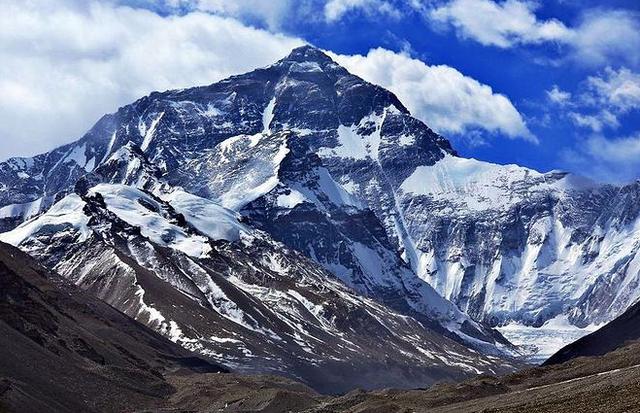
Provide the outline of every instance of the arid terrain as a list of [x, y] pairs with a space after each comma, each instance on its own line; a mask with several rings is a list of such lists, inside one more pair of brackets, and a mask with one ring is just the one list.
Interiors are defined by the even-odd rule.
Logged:
[[549, 412], [558, 413], [591, 412], [616, 413], [640, 411], [640, 343], [636, 342], [602, 357], [579, 358], [561, 365], [533, 368], [503, 377], [482, 376], [475, 379], [456, 384], [440, 384], [429, 389], [408, 391], [384, 390], [371, 392], [353, 391], [340, 397], [322, 396], [300, 384], [279, 378], [260, 376], [241, 376], [233, 374], [210, 374], [191, 376], [170, 375], [167, 380], [177, 391], [151, 411], [246, 412], [371, 413], [403, 412]]

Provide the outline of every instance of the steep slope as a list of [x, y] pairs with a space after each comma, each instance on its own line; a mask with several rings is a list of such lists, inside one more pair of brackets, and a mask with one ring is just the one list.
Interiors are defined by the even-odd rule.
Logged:
[[[542, 346], [554, 338], [561, 344], [572, 341], [620, 314], [640, 297], [640, 291], [637, 287], [640, 274], [640, 223], [637, 203], [640, 187], [637, 183], [620, 188], [599, 185], [571, 175], [556, 172], [544, 174], [516, 166], [501, 166], [453, 157], [446, 157], [431, 168], [419, 168], [401, 185], [402, 199], [409, 230], [415, 241], [418, 259], [417, 274], [474, 318], [498, 326], [514, 323], [500, 330], [517, 344], [532, 343]], [[555, 351], [559, 347], [547, 346], [547, 351]]]
[[162, 375], [180, 370], [185, 374], [192, 373], [220, 372], [227, 370], [215, 364], [195, 357], [189, 352], [138, 323], [88, 294], [84, 293], [57, 275], [44, 269], [31, 258], [16, 248], [0, 243], [0, 345], [2, 352], [0, 359], [0, 407], [10, 411], [33, 412], [83, 411], [87, 412], [122, 411], [133, 405], [147, 406], [159, 403], [175, 391]]
[[[449, 143], [411, 115], [393, 94], [352, 75], [316, 48], [300, 47], [276, 64], [208, 86], [151, 94], [102, 118], [83, 138], [72, 144], [33, 158], [11, 160], [0, 165], [0, 219], [6, 230], [44, 210], [72, 190], [80, 178], [90, 173], [90, 182], [127, 183], [161, 194], [178, 188], [241, 214], [247, 225], [266, 231], [272, 238], [308, 256], [354, 290], [428, 324], [438, 312], [439, 293], [477, 321], [500, 327], [514, 342], [536, 344], [540, 326], [547, 332], [557, 331], [560, 344], [618, 316], [638, 298], [640, 231], [640, 183], [619, 187], [598, 185], [559, 171], [545, 174], [515, 166], [501, 166], [457, 157]], [[441, 321], [441, 325], [468, 342], [501, 340], [481, 327], [465, 329]], [[110, 173], [95, 171], [112, 162]]]
[[[4, 234], [0, 238], [18, 246], [77, 285], [186, 348], [224, 363], [235, 370], [246, 373], [275, 373], [299, 379], [323, 392], [342, 392], [353, 388], [414, 387], [445, 379], [456, 379], [483, 372], [509, 371], [516, 367], [497, 357], [484, 356], [447, 337], [450, 333], [441, 327], [440, 320], [453, 325], [461, 315], [453, 305], [440, 298], [438, 318], [430, 319], [431, 327], [395, 312], [372, 300], [360, 297], [342, 285], [313, 262], [238, 221], [238, 215], [210, 201], [179, 190], [163, 195], [164, 200], [134, 187], [118, 184], [99, 184], [67, 196], [42, 215]], [[461, 317], [459, 329], [474, 329], [469, 321]]]

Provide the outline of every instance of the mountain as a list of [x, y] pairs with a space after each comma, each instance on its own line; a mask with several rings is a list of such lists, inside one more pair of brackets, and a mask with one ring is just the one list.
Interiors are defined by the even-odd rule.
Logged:
[[[15, 158], [0, 164], [0, 223], [6, 231], [41, 213], [72, 192], [80, 180], [87, 188], [99, 183], [133, 185], [162, 198], [178, 190], [209, 201], [242, 218], [244, 224], [305, 255], [356, 292], [415, 319], [475, 348], [495, 353], [505, 340], [485, 325], [497, 327], [516, 343], [540, 344], [556, 329], [561, 343], [568, 340], [565, 330], [573, 337], [615, 318], [638, 299], [640, 233], [638, 228], [640, 182], [621, 187], [596, 184], [574, 175], [558, 172], [542, 173], [512, 165], [502, 166], [459, 157], [447, 141], [411, 115], [392, 93], [350, 74], [319, 50], [305, 45], [273, 65], [207, 86], [154, 93], [103, 117], [85, 136], [73, 143], [32, 158]], [[442, 318], [443, 297], [458, 306]]]
[[89, 294], [84, 293], [67, 281], [42, 267], [31, 258], [16, 248], [0, 243], [0, 343], [2, 350], [0, 361], [0, 411], [59, 412], [81, 411], [85, 412], [122, 411], [133, 405], [146, 406], [155, 405], [176, 391], [163, 376], [171, 371], [186, 374], [226, 372], [227, 369], [207, 360], [194, 357], [191, 353], [131, 319]]
[[[391, 93], [351, 75], [317, 49], [306, 47], [294, 50], [290, 56], [270, 67], [205, 87], [153, 94], [119, 110], [116, 114], [106, 116], [78, 142], [29, 160], [11, 160], [0, 167], [0, 180], [8, 188], [2, 193], [0, 217], [5, 217], [5, 225], [48, 208], [53, 201], [70, 192], [79, 178], [105, 162], [130, 142], [146, 157], [166, 184], [218, 203], [252, 220], [252, 225], [271, 232], [274, 238], [314, 258], [349, 286], [364, 294], [380, 298], [400, 311], [430, 314], [430, 301], [439, 299], [400, 257], [392, 239], [375, 213], [336, 182], [318, 154], [324, 153], [322, 147], [336, 147], [338, 139], [357, 136], [345, 126], [358, 121], [360, 130], [372, 132], [371, 143], [360, 147], [360, 152], [395, 146], [376, 137], [385, 117], [385, 130], [398, 135], [406, 127], [415, 129], [420, 147], [405, 147], [385, 163], [402, 168], [402, 157], [413, 157], [431, 162], [442, 156], [441, 148], [451, 151], [448, 142], [414, 119]], [[285, 224], [290, 227], [309, 224], [309, 231], [299, 230], [296, 243], [275, 232]], [[131, 173], [139, 165], [137, 157], [123, 167], [123, 174]], [[301, 222], [279, 222], [269, 219], [274, 218], [301, 218]], [[389, 195], [379, 191], [371, 196], [384, 197], [385, 204], [393, 202]], [[120, 179], [118, 175], [111, 182], [137, 183], [135, 178]], [[339, 168], [350, 168], [351, 161], [345, 160]], [[397, 220], [392, 210], [386, 220]], [[365, 155], [360, 164], [369, 163]]]
[[447, 336], [454, 336], [442, 327], [439, 319], [453, 325], [458, 316], [462, 328], [474, 328], [452, 304], [433, 294], [431, 326], [404, 316], [372, 300], [359, 296], [338, 282], [318, 265], [260, 232], [239, 221], [239, 215], [211, 201], [179, 190], [157, 196], [133, 186], [101, 183], [88, 188], [90, 178], [116, 170], [112, 160], [130, 159], [119, 151], [115, 157], [77, 185], [77, 193], [69, 194], [43, 214], [0, 237], [22, 249], [78, 286], [186, 348], [213, 359], [241, 373], [276, 373], [299, 379], [322, 392], [342, 392], [356, 387], [373, 388], [392, 386], [411, 387], [440, 380], [467, 377], [481, 371], [507, 371], [515, 367], [496, 357], [481, 355]]
[[[537, 327], [553, 332], [555, 326], [562, 330], [572, 326], [583, 328], [588, 331], [613, 319], [639, 299], [638, 279], [640, 275], [639, 182], [622, 187], [599, 185], [570, 174], [555, 172], [545, 174], [515, 166], [499, 166], [460, 158], [448, 157], [431, 168], [416, 172], [413, 178], [402, 183], [410, 194], [405, 200], [408, 214], [416, 218], [408, 220], [411, 233], [415, 235], [421, 259], [417, 273], [446, 298], [477, 320], [484, 320], [495, 326], [513, 325], [501, 330], [507, 336], [526, 343], [536, 331], [530, 328], [518, 329], [518, 325]], [[541, 342], [550, 339], [540, 334]], [[423, 187], [411, 185], [422, 181]]]

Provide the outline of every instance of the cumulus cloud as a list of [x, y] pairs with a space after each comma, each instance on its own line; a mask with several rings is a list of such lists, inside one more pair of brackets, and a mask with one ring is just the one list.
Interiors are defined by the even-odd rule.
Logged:
[[413, 114], [440, 133], [463, 133], [478, 129], [501, 133], [512, 138], [523, 138], [534, 142], [538, 142], [528, 129], [520, 113], [506, 96], [494, 92], [492, 88], [464, 75], [452, 67], [441, 65], [428, 65], [403, 53], [398, 53], [378, 48], [370, 50], [366, 56], [358, 55], [351, 56], [335, 55], [336, 60], [352, 72], [369, 81], [380, 85], [394, 92]]
[[535, 13], [538, 3], [522, 0], [506, 0], [501, 2], [492, 0], [452, 0], [424, 10], [430, 21], [441, 25], [453, 27], [461, 37], [475, 40], [483, 45], [509, 48], [520, 45], [553, 42], [568, 49], [567, 58], [589, 65], [603, 65], [616, 58], [635, 64], [640, 60], [636, 50], [640, 49], [640, 20], [637, 13], [625, 10], [612, 10], [598, 9], [587, 11], [582, 17], [579, 23], [571, 27], [556, 19], [539, 19]]
[[430, 10], [430, 18], [437, 22], [451, 24], [463, 37], [473, 39], [484, 45], [490, 45], [504, 48], [509, 47], [522, 43], [538, 43], [546, 41], [554, 41], [566, 39], [570, 34], [570, 30], [560, 21], [553, 19], [541, 21], [536, 18], [534, 11], [534, 4], [530, 2], [517, 0], [509, 0], [499, 3], [489, 0], [453, 0], [453, 1]]
[[0, 84], [0, 160], [15, 154], [25, 155], [47, 150], [81, 136], [100, 116], [155, 90], [163, 90], [211, 83], [233, 74], [241, 73], [270, 63], [288, 54], [291, 48], [304, 44], [302, 40], [247, 27], [235, 20], [197, 12], [179, 16], [162, 16], [146, 10], [115, 6], [107, 3], [64, 2], [58, 1], [18, 2], [7, 0], [0, 3]]
[[640, 175], [640, 132], [630, 136], [614, 139], [606, 139], [601, 136], [594, 136], [581, 143], [576, 149], [563, 152], [564, 161], [582, 174], [600, 181], [618, 183], [625, 183], [635, 179]]
[[[291, 49], [305, 43], [300, 39], [249, 27], [235, 19], [200, 12], [160, 15], [149, 10], [127, 7], [114, 2], [86, 2], [78, 0], [26, 2], [0, 1], [0, 88], [0, 159], [18, 155], [32, 155], [75, 140], [91, 127], [99, 117], [155, 90], [165, 90], [212, 83], [233, 74], [242, 73], [271, 63], [288, 54]], [[459, 132], [471, 129], [497, 131], [513, 137], [522, 136], [532, 139], [519, 113], [506, 97], [495, 93], [491, 89], [447, 66], [430, 66], [404, 55], [378, 49], [365, 56], [341, 56], [341, 61], [368, 80], [391, 88], [416, 115], [440, 132]]]

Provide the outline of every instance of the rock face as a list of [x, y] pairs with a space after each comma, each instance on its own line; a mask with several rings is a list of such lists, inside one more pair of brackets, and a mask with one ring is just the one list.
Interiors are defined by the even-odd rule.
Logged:
[[[302, 46], [274, 65], [208, 86], [151, 94], [102, 118], [81, 140], [35, 158], [10, 160], [0, 165], [0, 218], [6, 230], [47, 209], [57, 200], [77, 189], [88, 190], [99, 183], [134, 185], [162, 198], [179, 191], [210, 201], [228, 213], [238, 213], [246, 226], [266, 232], [269, 238], [305, 255], [349, 287], [431, 327], [491, 352], [500, 340], [482, 325], [500, 326], [514, 322], [537, 327], [557, 317], [579, 327], [610, 321], [638, 298], [640, 232], [637, 228], [640, 190], [637, 183], [623, 187], [602, 186], [568, 174], [554, 172], [543, 174], [522, 167], [495, 165], [458, 157], [447, 141], [411, 115], [393, 94], [352, 75], [316, 48]], [[455, 304], [466, 316], [441, 299], [441, 295]]]
[[433, 167], [417, 169], [401, 187], [409, 227], [418, 251], [417, 273], [438, 291], [476, 319], [484, 319], [496, 326], [512, 320], [536, 327], [557, 316], [567, 317], [571, 323], [580, 326], [603, 323], [621, 313], [638, 298], [640, 291], [637, 286], [640, 269], [638, 219], [639, 183], [620, 188], [598, 185], [578, 177], [562, 173], [541, 174], [521, 167], [492, 165], [469, 159], [447, 157]]

